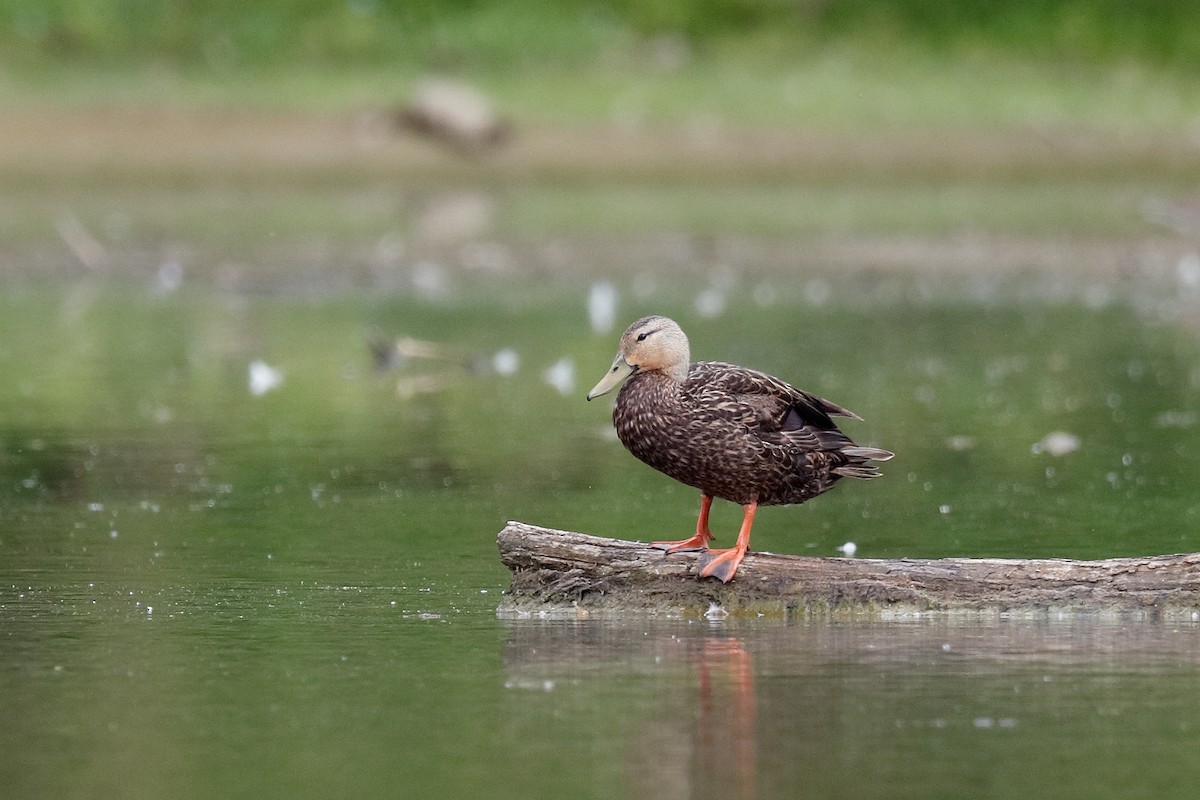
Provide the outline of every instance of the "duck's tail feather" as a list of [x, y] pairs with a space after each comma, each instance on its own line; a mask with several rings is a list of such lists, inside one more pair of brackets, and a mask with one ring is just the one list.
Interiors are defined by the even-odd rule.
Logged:
[[894, 457], [894, 453], [880, 448], [854, 446], [842, 447], [840, 452], [851, 459], [850, 463], [833, 468], [832, 472], [840, 476], [862, 479], [869, 479], [882, 476], [876, 466], [866, 462], [871, 461], [886, 461]]
[[887, 461], [894, 457], [895, 453], [880, 448], [856, 446], [842, 447], [841, 452], [852, 458], [858, 458], [877, 461]]

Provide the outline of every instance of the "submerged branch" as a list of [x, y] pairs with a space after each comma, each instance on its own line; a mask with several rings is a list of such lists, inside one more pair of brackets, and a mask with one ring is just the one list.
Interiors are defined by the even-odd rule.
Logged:
[[511, 522], [497, 536], [502, 561], [513, 573], [510, 589], [498, 612], [504, 616], [617, 614], [630, 613], [690, 616], [734, 614], [780, 616], [812, 614], [883, 616], [908, 616], [930, 612], [961, 612], [1018, 616], [1097, 616], [1200, 620], [1200, 553], [1100, 560], [964, 558], [926, 559], [825, 558], [749, 553], [731, 584], [695, 577], [696, 552], [666, 555], [644, 543], [599, 537]]

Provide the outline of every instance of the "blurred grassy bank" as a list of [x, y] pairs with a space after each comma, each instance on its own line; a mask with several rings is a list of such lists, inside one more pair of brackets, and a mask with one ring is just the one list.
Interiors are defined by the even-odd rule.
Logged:
[[811, 0], [807, 2], [730, 0], [351, 0], [334, 3], [220, 0], [202, 3], [137, 0], [1, 0], [0, 5], [0, 45], [9, 64], [37, 65], [66, 59], [82, 63], [151, 61], [225, 69], [256, 65], [405, 65], [426, 68], [507, 69], [581, 66], [624, 53], [641, 41], [672, 38], [676, 58], [692, 49], [703, 55], [735, 52], [742, 58], [781, 59], [834, 42], [853, 42], [886, 48], [897, 43], [950, 55], [987, 50], [1005, 51], [1021, 58], [1096, 63], [1133, 58], [1194, 73], [1200, 66], [1200, 7], [1185, 0], [1011, 0], [1007, 2], [914, 0], [880, 3], [863, 0]]
[[803, 3], [694, 0], [649, 3], [528, 0], [348, 0], [338, 3], [254, 2], [193, 3], [97, 0], [90, 2], [0, 0], [0, 96], [11, 105], [155, 105], [339, 112], [403, 100], [417, 76], [430, 73], [459, 75], [484, 87], [517, 119], [553, 123], [721, 121], [750, 125], [868, 126], [1067, 124], [1162, 128], [1198, 118], [1194, 79], [1200, 71], [1200, 5], [1184, 2], [955, 2], [924, 0], [879, 4], [847, 0]]
[[[190, 276], [318, 275], [321, 281], [374, 281], [430, 262], [466, 276], [588, 275], [663, 265], [702, 274], [759, 269], [770, 274], [906, 269], [998, 273], [1063, 269], [1111, 280], [1172, 274], [1200, 229], [1193, 196], [1200, 173], [1200, 8], [1193, 3], [1037, 2], [986, 3], [738, 2], [589, 3], [540, 1], [294, 3], [0, 0], [0, 184], [0, 254], [7, 274], [147, 274], [178, 261]], [[516, 131], [507, 146], [473, 159], [397, 130], [388, 120], [428, 73], [462, 77], [486, 91]]]

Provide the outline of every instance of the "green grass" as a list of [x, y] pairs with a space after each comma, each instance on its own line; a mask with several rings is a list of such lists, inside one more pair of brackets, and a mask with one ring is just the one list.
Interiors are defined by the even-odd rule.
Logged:
[[876, 131], [927, 126], [958, 127], [1082, 126], [1110, 130], [1173, 130], [1194, 125], [1200, 114], [1197, 67], [1200, 62], [1200, 7], [1192, 3], [1046, 2], [964, 3], [918, 0], [883, 5], [852, 0], [828, 4], [748, 3], [737, 0], [678, 0], [668, 3], [501, 0], [405, 3], [379, 0], [310, 4], [265, 0], [251, 4], [225, 0], [200, 4], [105, 0], [86, 3], [0, 0], [0, 98], [9, 106], [101, 107], [119, 105], [345, 112], [402, 102], [419, 76], [433, 72], [464, 76], [493, 93], [502, 109], [524, 124], [654, 124], [696, 120], [744, 125], [787, 125]]
[[[1200, 115], [1200, 92], [1193, 77], [1134, 60], [1102, 65], [1069, 65], [1023, 60], [1001, 53], [984, 51], [949, 58], [898, 43], [887, 48], [824, 47], [778, 59], [742, 57], [738, 48], [689, 61], [671, 69], [655, 69], [645, 55], [561, 69], [448, 70], [474, 81], [492, 94], [501, 110], [521, 124], [611, 124], [633, 126], [687, 122], [742, 127], [793, 125], [814, 129], [887, 131], [927, 127], [971, 129], [1084, 127], [1127, 132], [1175, 130], [1195, 124]], [[11, 107], [103, 108], [108, 106], [233, 109], [344, 113], [402, 103], [426, 69], [418, 65], [380, 66], [262, 65], [230, 72], [153, 62], [149, 63], [106, 63], [86, 68], [66, 62], [0, 72], [0, 97]]]
[[143, 0], [0, 0], [0, 41], [8, 63], [40, 65], [52, 61], [199, 64], [215, 70], [234, 70], [250, 65], [349, 64], [507, 70], [530, 64], [554, 68], [572, 67], [626, 54], [647, 42], [671, 36], [703, 54], [731, 46], [777, 59], [836, 40], [879, 46], [903, 42], [942, 53], [995, 49], [1027, 57], [1063, 62], [1108, 63], [1133, 58], [1194, 73], [1200, 60], [1200, 9], [1186, 0], [1129, 3], [1118, 0], [1015, 0], [1005, 3], [908, 0], [883, 4], [862, 0], [805, 4], [735, 0], [415, 0], [352, 0], [336, 3], [302, 3], [277, 0], [162, 3]]

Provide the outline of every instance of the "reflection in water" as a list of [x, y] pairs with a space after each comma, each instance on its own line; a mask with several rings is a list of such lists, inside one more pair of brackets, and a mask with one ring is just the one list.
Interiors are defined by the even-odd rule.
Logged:
[[699, 781], [721, 796], [747, 798], [754, 796], [756, 760], [755, 753], [756, 740], [755, 735], [756, 700], [751, 656], [738, 639], [706, 639], [702, 643], [695, 663], [699, 678], [699, 703], [700, 715], [695, 738], [695, 757]]
[[[621, 748], [609, 754], [591, 742], [591, 758], [619, 761], [610, 780], [622, 782], [625, 796], [655, 798], [796, 796], [918, 797], [917, 786], [959, 787], [967, 794], [978, 785], [1046, 786], [1066, 758], [1096, 765], [1096, 773], [1080, 777], [1076, 786], [1103, 792], [1109, 750], [1128, 728], [1189, 731], [1198, 702], [1180, 700], [1200, 678], [1200, 626], [1122, 625], [1088, 621], [1054, 623], [995, 620], [956, 623], [940, 621], [838, 623], [823, 621], [762, 625], [729, 620], [718, 624], [511, 621], [502, 660], [514, 715], [525, 717], [532, 729], [550, 712], [569, 718], [581, 737], [621, 740]], [[1186, 769], [1160, 776], [1164, 785], [1186, 778]]]
[[561, 626], [515, 625], [504, 650], [509, 689], [556, 690], [561, 682], [577, 684], [596, 669], [609, 679], [620, 680], [623, 670], [653, 679], [652, 700], [624, 732], [622, 779], [628, 784], [629, 796], [664, 798], [704, 796], [747, 798], [755, 796], [757, 703], [752, 655], [738, 637], [714, 630], [643, 635], [647, 631], [581, 623]]

